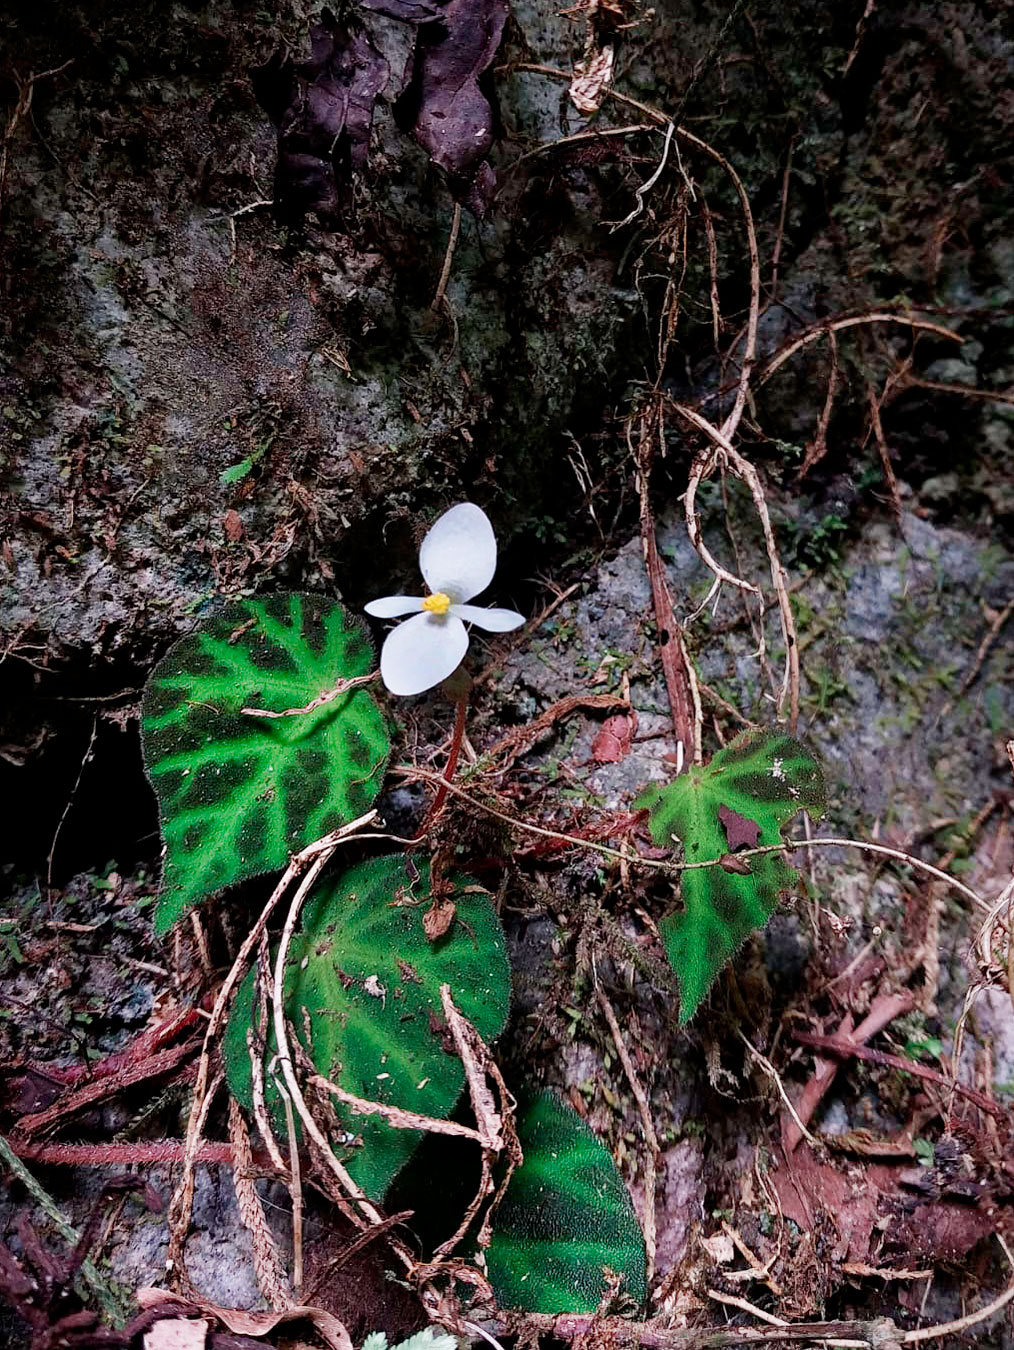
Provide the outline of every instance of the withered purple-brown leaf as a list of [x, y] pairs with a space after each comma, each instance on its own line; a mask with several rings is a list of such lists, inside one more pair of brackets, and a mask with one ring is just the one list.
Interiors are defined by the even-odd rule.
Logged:
[[495, 188], [495, 174], [485, 159], [493, 143], [495, 114], [478, 81], [494, 58], [509, 10], [508, 0], [448, 0], [438, 21], [423, 24], [419, 29], [411, 82], [398, 107], [402, 125], [410, 125], [418, 142], [427, 150], [433, 161], [447, 172], [454, 196], [481, 218], [489, 207]]
[[439, 18], [444, 8], [445, 0], [359, 0], [361, 8], [383, 14], [389, 17], [409, 23], [418, 24]]
[[283, 218], [296, 219], [313, 210], [325, 219], [337, 218], [346, 202], [352, 169], [366, 160], [375, 99], [388, 82], [389, 66], [365, 33], [338, 22], [331, 10], [323, 9], [320, 23], [310, 28], [311, 56], [300, 64], [277, 54], [251, 74], [256, 97], [279, 131], [274, 193], [276, 208]]
[[757, 846], [760, 828], [757, 822], [740, 814], [724, 805], [718, 807], [718, 817], [725, 830], [730, 849], [733, 853], [739, 847], [753, 848]]

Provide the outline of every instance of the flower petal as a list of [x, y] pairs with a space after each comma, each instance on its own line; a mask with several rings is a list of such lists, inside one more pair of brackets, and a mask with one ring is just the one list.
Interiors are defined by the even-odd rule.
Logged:
[[525, 618], [519, 613], [505, 608], [485, 607], [464, 604], [451, 606], [450, 613], [487, 631], [494, 632], [504, 632], [513, 630], [524, 624]]
[[407, 614], [420, 612], [422, 605], [422, 597], [416, 597], [401, 595], [380, 598], [370, 602], [364, 607], [366, 613], [374, 617], [383, 619], [400, 617]]
[[464, 624], [454, 616], [438, 617], [424, 611], [396, 627], [387, 637], [382, 648], [380, 668], [383, 681], [390, 692], [403, 697], [420, 693], [437, 685], [457, 668], [467, 651], [468, 637]]
[[467, 601], [490, 585], [495, 571], [497, 552], [496, 541], [491, 524], [484, 512], [472, 503], [464, 502], [453, 507], [441, 516], [426, 535], [420, 549], [420, 568], [430, 591], [447, 593], [455, 603]]

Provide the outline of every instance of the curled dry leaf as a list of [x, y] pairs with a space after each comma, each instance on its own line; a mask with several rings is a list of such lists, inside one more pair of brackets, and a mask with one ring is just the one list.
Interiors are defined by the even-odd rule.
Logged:
[[632, 710], [628, 713], [620, 713], [607, 718], [594, 740], [592, 747], [592, 757], [598, 763], [614, 763], [622, 761], [630, 751], [633, 739], [637, 729], [637, 714]]
[[446, 934], [454, 920], [456, 913], [456, 907], [453, 901], [443, 897], [435, 896], [432, 904], [423, 915], [423, 928], [427, 939], [431, 942], [435, 942]]
[[494, 112], [479, 83], [496, 53], [509, 10], [508, 0], [448, 0], [439, 22], [420, 26], [411, 81], [398, 106], [402, 125], [410, 125], [417, 141], [427, 150], [434, 162], [447, 172], [454, 196], [480, 219], [487, 212], [495, 190], [495, 173], [485, 160], [494, 139]]
[[568, 91], [570, 99], [581, 114], [588, 116], [598, 111], [607, 87], [612, 80], [615, 52], [613, 45], [609, 44], [599, 49], [586, 50], [584, 59], [575, 65], [574, 74]]
[[234, 1334], [255, 1337], [266, 1337], [280, 1324], [297, 1321], [308, 1321], [331, 1350], [353, 1350], [352, 1341], [343, 1323], [332, 1314], [320, 1308], [307, 1305], [296, 1305], [281, 1311], [248, 1312], [240, 1309], [223, 1308], [199, 1298], [184, 1301], [180, 1296], [158, 1288], [140, 1288], [135, 1295], [142, 1310], [170, 1300], [182, 1307], [188, 1307], [219, 1322]]
[[757, 846], [760, 830], [759, 824], [754, 820], [722, 804], [718, 808], [718, 818], [725, 831], [730, 850], [734, 852], [741, 847], [753, 848]]
[[[375, 101], [388, 85], [390, 69], [367, 30], [324, 9], [319, 23], [310, 28], [311, 56], [298, 64], [287, 54], [277, 53], [251, 73], [255, 96], [278, 130], [278, 153], [273, 190], [278, 217], [296, 222], [311, 210], [331, 225], [339, 219], [351, 198], [351, 172], [365, 163]], [[486, 159], [494, 138], [494, 113], [478, 82], [493, 60], [508, 12], [508, 0], [361, 0], [363, 9], [419, 28], [407, 88], [398, 101], [398, 121], [448, 174], [454, 196], [481, 218], [492, 200], [496, 178]]]
[[325, 220], [340, 216], [351, 179], [351, 170], [364, 162], [367, 153], [375, 98], [388, 84], [389, 66], [366, 34], [338, 21], [330, 9], [323, 9], [320, 22], [310, 29], [311, 56], [297, 65], [288, 55], [273, 54], [266, 64], [250, 72], [256, 97], [279, 131], [274, 191], [276, 209], [282, 218], [299, 219], [308, 211], [315, 211]]

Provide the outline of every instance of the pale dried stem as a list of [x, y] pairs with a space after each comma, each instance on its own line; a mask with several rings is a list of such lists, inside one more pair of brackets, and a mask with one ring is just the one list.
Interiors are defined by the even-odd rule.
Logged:
[[469, 1230], [484, 1201], [493, 1191], [492, 1167], [505, 1145], [503, 1122], [486, 1079], [491, 1061], [488, 1050], [475, 1028], [456, 1008], [449, 985], [443, 984], [440, 989], [442, 1007], [464, 1070], [472, 1107], [479, 1129], [481, 1152], [481, 1173], [478, 1187], [455, 1232], [435, 1249], [432, 1260], [437, 1263], [450, 1255]]
[[251, 1236], [255, 1274], [260, 1291], [274, 1309], [283, 1310], [290, 1306], [292, 1300], [287, 1289], [283, 1264], [275, 1241], [267, 1222], [253, 1179], [254, 1171], [249, 1135], [238, 1103], [230, 1095], [229, 1104], [229, 1135], [233, 1150], [232, 1182], [241, 1220]]
[[175, 1272], [174, 1279], [187, 1280], [183, 1264], [183, 1245], [192, 1210], [194, 1189], [194, 1168], [211, 1096], [208, 1086], [212, 1047], [222, 1028], [234, 991], [248, 969], [252, 952], [278, 903], [296, 877], [308, 866], [312, 866], [314, 878], [339, 843], [359, 833], [376, 818], [377, 812], [373, 810], [310, 845], [293, 858], [246, 938], [219, 991], [209, 1019], [199, 1061], [186, 1137], [181, 1179], [171, 1200], [169, 1214], [170, 1240], [166, 1271]]
[[190, 925], [194, 937], [199, 963], [205, 978], [210, 980], [214, 973], [207, 938], [199, 915], [195, 912], [190, 912]]
[[166, 1270], [175, 1288], [193, 1289], [185, 1268], [185, 1244], [193, 1202], [195, 1183], [195, 1157], [200, 1144], [205, 1123], [213, 1100], [225, 1076], [219, 1070], [199, 1098], [195, 1087], [194, 1105], [190, 1116], [183, 1160], [183, 1176], [172, 1198], [168, 1213], [168, 1247]]
[[898, 528], [902, 530], [902, 506], [899, 486], [894, 470], [889, 448], [883, 429], [880, 412], [881, 404], [874, 392], [872, 385], [868, 385], [867, 390], [868, 404], [870, 412], [871, 426], [877, 446], [878, 452], [892, 504], [892, 509]]
[[251, 707], [241, 708], [242, 715], [261, 718], [271, 719], [308, 714], [351, 691], [368, 686], [377, 680], [379, 672], [375, 671], [366, 675], [340, 680], [337, 685], [303, 706], [276, 711]]
[[267, 1112], [264, 1090], [264, 1059], [269, 1015], [267, 1003], [271, 980], [269, 950], [266, 932], [261, 932], [257, 963], [258, 973], [256, 982], [258, 1005], [256, 1028], [252, 1026], [247, 1028], [247, 1046], [251, 1064], [251, 1088], [252, 1110], [260, 1136], [279, 1176], [288, 1181], [288, 1169], [284, 1161]]
[[649, 1156], [642, 1172], [645, 1195], [642, 1222], [646, 1253], [646, 1282], [649, 1288], [654, 1277], [656, 1256], [656, 1178], [660, 1165], [661, 1151], [652, 1120], [649, 1100], [641, 1084], [627, 1048], [614, 1010], [602, 987], [596, 983], [596, 998], [608, 1025], [619, 1058], [638, 1109]]
[[299, 1300], [303, 1284], [303, 1211], [302, 1188], [298, 1141], [291, 1099], [284, 1086], [275, 1073], [274, 1078], [275, 1087], [282, 1102], [285, 1116], [289, 1151], [289, 1177], [288, 1186], [291, 1202], [293, 1250], [293, 1267], [292, 1280], [294, 1295]]
[[[359, 1228], [382, 1224], [384, 1217], [364, 1193], [335, 1154], [308, 1107], [295, 1074], [284, 1010], [284, 977], [289, 948], [302, 907], [319, 873], [333, 849], [315, 860], [293, 896], [281, 935], [273, 973], [272, 998], [272, 1015], [278, 1062], [293, 1105], [308, 1136], [316, 1147], [319, 1158], [352, 1203], [349, 1213]], [[408, 1250], [400, 1240], [389, 1236], [392, 1249], [410, 1272], [416, 1263]]]
[[[783, 713], [786, 699], [789, 703], [789, 725], [794, 734], [798, 722], [799, 702], [799, 658], [795, 627], [785, 574], [780, 559], [763, 488], [756, 470], [735, 448], [727, 436], [692, 408], [677, 403], [673, 405], [680, 414], [710, 437], [734, 470], [747, 483], [762, 526], [771, 575], [777, 598], [783, 641], [785, 645], [785, 666], [779, 703], [779, 714]], [[691, 541], [704, 561], [714, 570], [700, 543], [700, 526], [689, 487], [685, 501]], [[760, 590], [743, 581], [738, 581], [740, 588], [751, 590], [764, 602]], [[760, 619], [763, 625], [763, 608]]]
[[327, 1093], [351, 1108], [356, 1114], [371, 1115], [380, 1115], [392, 1128], [418, 1130], [470, 1139], [482, 1145], [486, 1144], [485, 1136], [471, 1127], [452, 1121], [434, 1117], [360, 1097], [344, 1089], [322, 1075], [316, 1074], [309, 1078], [309, 1085]]
[[939, 324], [905, 315], [882, 312], [871, 312], [828, 321], [821, 321], [803, 332], [774, 354], [759, 371], [757, 377], [758, 386], [766, 383], [778, 369], [802, 349], [825, 336], [829, 329], [838, 332], [857, 326], [880, 323], [895, 324], [933, 333], [937, 336], [961, 343], [964, 339], [958, 333]]
[[431, 311], [438, 313], [446, 301], [446, 292], [460, 229], [462, 214], [460, 204], [456, 202], [453, 209], [452, 220], [448, 243], [442, 268], [434, 298], [430, 306]]
[[915, 387], [937, 392], [1002, 403], [1010, 405], [1014, 403], [1014, 392], [980, 389], [976, 387], [925, 379], [906, 373], [899, 382], [902, 388]]
[[819, 416], [813, 441], [807, 449], [799, 474], [801, 478], [827, 454], [827, 433], [833, 411], [838, 384], [838, 376], [839, 368], [837, 339], [833, 328], [828, 328], [827, 333], [830, 352], [830, 365], [824, 405]]
[[[688, 534], [695, 551], [719, 582], [725, 582], [735, 588], [753, 595], [757, 598], [762, 618], [764, 610], [764, 598], [760, 588], [731, 573], [717, 562], [704, 543], [701, 534], [700, 518], [696, 508], [696, 492], [701, 482], [713, 472], [717, 462], [716, 452], [712, 450], [697, 456], [692, 464], [684, 500]], [[678, 411], [684, 412], [682, 405], [675, 405]]]
[[769, 289], [771, 303], [775, 302], [777, 295], [778, 272], [787, 216], [792, 160], [796, 137], [794, 135], [789, 146], [783, 176], [779, 216], [772, 256]]
[[1014, 599], [1011, 599], [994, 617], [989, 625], [988, 631], [978, 647], [972, 666], [964, 678], [956, 694], [944, 706], [934, 719], [934, 726], [938, 725], [941, 720], [950, 713], [957, 701], [962, 698], [978, 677], [1000, 633], [1014, 612]]
[[712, 217], [706, 201], [702, 200], [701, 204], [706, 238], [710, 280], [709, 294], [712, 318], [713, 340], [716, 352], [719, 346], [721, 334], [721, 320], [718, 284], [718, 265], [717, 242]]
[[747, 1049], [750, 1055], [762, 1070], [773, 1082], [801, 1137], [806, 1138], [807, 1142], [816, 1147], [818, 1142], [808, 1129], [788, 1095], [781, 1077], [769, 1059], [756, 1049], [742, 1031], [737, 1028], [737, 1033]]

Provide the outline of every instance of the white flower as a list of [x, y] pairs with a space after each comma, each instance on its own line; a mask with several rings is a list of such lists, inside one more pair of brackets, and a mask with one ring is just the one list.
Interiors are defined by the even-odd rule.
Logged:
[[492, 632], [511, 631], [525, 622], [523, 615], [509, 609], [480, 607], [465, 603], [488, 587], [495, 572], [497, 548], [492, 526], [482, 509], [466, 501], [453, 507], [438, 519], [423, 540], [420, 550], [420, 569], [431, 593], [425, 597], [391, 596], [372, 601], [364, 608], [375, 618], [414, 616], [396, 627], [385, 640], [381, 654], [381, 676], [390, 693], [405, 696], [421, 693], [440, 683], [457, 669], [469, 647], [465, 621]]

